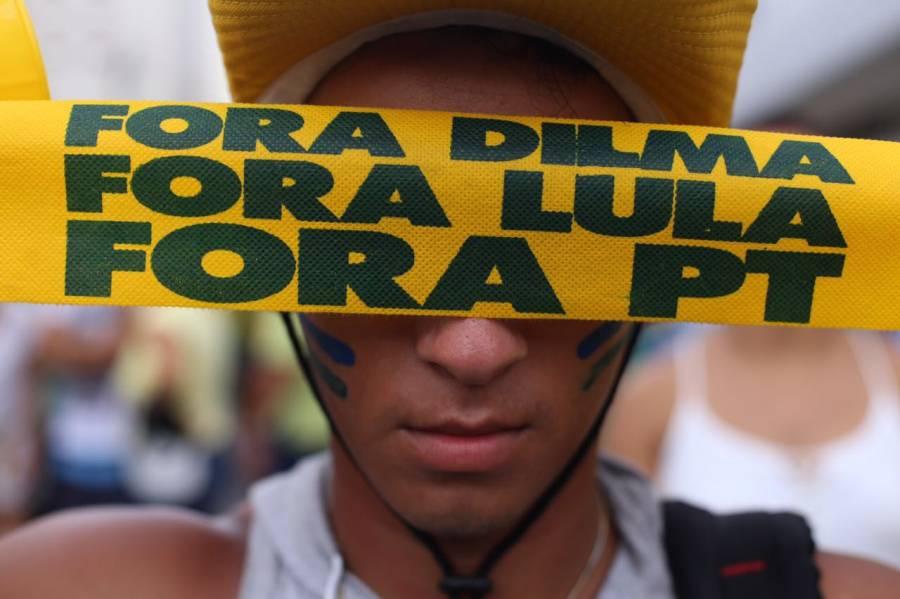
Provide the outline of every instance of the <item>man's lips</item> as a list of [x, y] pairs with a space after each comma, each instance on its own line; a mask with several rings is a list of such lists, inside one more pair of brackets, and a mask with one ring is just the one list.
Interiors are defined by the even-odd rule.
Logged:
[[501, 467], [510, 460], [526, 432], [526, 427], [503, 424], [489, 421], [477, 422], [448, 421], [437, 424], [421, 426], [403, 427], [402, 433], [414, 456], [426, 468], [443, 472], [466, 473], [487, 472]]

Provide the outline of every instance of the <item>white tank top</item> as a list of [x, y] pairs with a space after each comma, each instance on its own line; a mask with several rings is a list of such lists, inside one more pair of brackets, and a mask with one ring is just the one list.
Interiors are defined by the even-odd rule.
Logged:
[[705, 338], [675, 355], [676, 398], [662, 450], [658, 476], [661, 494], [695, 503], [721, 513], [759, 509], [771, 511], [788, 510], [804, 514], [810, 520], [819, 549], [872, 559], [900, 569], [900, 396], [889, 353], [883, 342], [864, 333], [847, 334], [869, 396], [867, 412], [861, 425], [849, 434], [800, 453], [738, 429], [716, 416], [708, 405]]

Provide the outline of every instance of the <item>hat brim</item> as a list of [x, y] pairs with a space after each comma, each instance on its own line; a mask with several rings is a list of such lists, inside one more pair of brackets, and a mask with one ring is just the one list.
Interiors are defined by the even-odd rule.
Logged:
[[541, 0], [485, 0], [462, 3], [451, 0], [382, 0], [374, 3], [355, 0], [209, 0], [235, 101], [257, 101], [286, 81], [296, 87], [299, 99], [332, 67], [361, 44], [393, 32], [454, 24], [479, 25], [531, 34], [569, 48], [591, 62], [616, 87], [642, 120], [663, 120], [668, 122], [720, 126], [729, 125], [738, 76], [757, 0], [572, 0], [560, 3]]
[[41, 53], [26, 9], [21, 0], [0, 0], [0, 76], [0, 100], [47, 100], [50, 96]]

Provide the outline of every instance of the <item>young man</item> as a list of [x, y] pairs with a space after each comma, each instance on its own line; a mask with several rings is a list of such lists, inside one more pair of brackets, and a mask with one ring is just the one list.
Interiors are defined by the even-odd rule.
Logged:
[[[647, 482], [629, 469], [593, 456], [596, 427], [613, 392], [634, 331], [633, 325], [579, 322], [319, 315], [303, 319], [324, 402], [337, 434], [330, 452], [258, 487], [237, 530], [172, 512], [103, 511], [60, 517], [37, 525], [0, 544], [0, 597], [205, 598], [277, 599], [319, 597], [369, 598], [518, 597], [671, 599], [676, 597], [663, 543], [663, 516]], [[420, 28], [410, 32], [371, 37], [304, 92], [302, 74], [281, 82], [266, 98], [275, 101], [617, 120], [631, 120], [641, 110], [573, 54], [524, 35], [474, 27]], [[888, 599], [900, 586], [900, 576], [877, 566], [820, 556], [825, 598]], [[241, 19], [252, 2], [220, 3], [227, 17]]]

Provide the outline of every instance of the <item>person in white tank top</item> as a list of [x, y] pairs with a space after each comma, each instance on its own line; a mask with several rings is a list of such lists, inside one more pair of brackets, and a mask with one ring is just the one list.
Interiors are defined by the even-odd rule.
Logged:
[[[893, 357], [885, 340], [875, 332], [766, 330], [730, 327], [684, 339], [663, 356], [634, 374], [625, 388], [605, 445], [654, 474], [662, 494], [722, 512], [754, 510], [789, 510], [803, 513], [811, 521], [819, 546], [900, 567], [900, 394]], [[753, 367], [738, 368], [738, 362], [755, 358]]]

